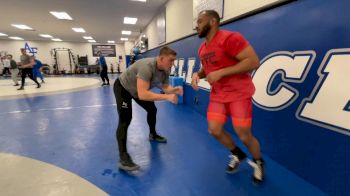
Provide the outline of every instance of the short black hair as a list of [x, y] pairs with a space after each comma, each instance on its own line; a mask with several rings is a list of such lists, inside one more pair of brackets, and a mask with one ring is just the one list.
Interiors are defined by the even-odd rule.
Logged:
[[166, 55], [172, 55], [176, 56], [177, 54], [175, 51], [167, 46], [165, 46], [161, 48], [159, 54], [159, 56]]
[[213, 10], [203, 10], [198, 14], [204, 14], [209, 17], [211, 18], [215, 18], [217, 21], [219, 25], [220, 22], [220, 17], [217, 11]]

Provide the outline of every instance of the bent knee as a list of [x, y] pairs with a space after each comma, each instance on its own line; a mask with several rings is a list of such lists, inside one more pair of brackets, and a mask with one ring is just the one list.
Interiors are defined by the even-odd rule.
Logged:
[[223, 132], [223, 129], [219, 127], [210, 127], [209, 126], [208, 131], [211, 135], [215, 137], [219, 137]]
[[254, 138], [252, 134], [249, 132], [247, 133], [242, 133], [238, 134], [239, 139], [245, 144], [249, 144], [253, 139]]

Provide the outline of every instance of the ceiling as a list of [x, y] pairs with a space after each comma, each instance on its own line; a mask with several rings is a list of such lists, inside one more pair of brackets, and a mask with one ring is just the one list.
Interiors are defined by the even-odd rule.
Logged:
[[[167, 0], [147, 0], [147, 2], [141, 2], [126, 0], [35, 0], [26, 1], [20, 0], [9, 0], [7, 1], [1, 1], [0, 8], [0, 32], [8, 35], [21, 37], [25, 40], [47, 40], [52, 41], [48, 38], [42, 38], [38, 34], [49, 34], [64, 41], [73, 42], [87, 42], [82, 36], [92, 36], [98, 43], [105, 44], [109, 40], [113, 40], [121, 44], [120, 37], [127, 37], [131, 41], [137, 39], [141, 32], [150, 22], [155, 15], [164, 7]], [[73, 21], [63, 20], [59, 20], [48, 12], [52, 11], [66, 11], [73, 19]], [[123, 24], [123, 19], [125, 16], [138, 18], [136, 25]], [[21, 30], [11, 26], [11, 24], [24, 24], [34, 29], [34, 31]], [[81, 27], [85, 29], [86, 33], [77, 33], [72, 30], [72, 27]], [[122, 35], [121, 30], [128, 30], [132, 31], [132, 35]], [[8, 39], [10, 38], [0, 36], [0, 39]]]

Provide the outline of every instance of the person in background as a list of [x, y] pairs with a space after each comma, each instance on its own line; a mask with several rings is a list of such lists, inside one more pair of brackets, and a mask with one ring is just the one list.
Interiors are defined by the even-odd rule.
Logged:
[[11, 74], [10, 71], [10, 61], [7, 56], [8, 55], [4, 56], [3, 55], [2, 60], [4, 67], [2, 75], [3, 74], [4, 75], [8, 75], [6, 74], [10, 75]]
[[98, 61], [99, 59], [99, 64], [101, 67], [101, 71], [100, 75], [103, 83], [102, 84], [101, 86], [107, 85], [111, 85], [110, 84], [108, 76], [107, 67], [108, 69], [107, 64], [105, 58], [102, 53], [101, 51], [98, 51], [99, 58]]
[[41, 72], [41, 68], [43, 65], [41, 61], [39, 60], [34, 56], [33, 57], [35, 61], [35, 63], [33, 67], [33, 78], [36, 79], [37, 79], [38, 76], [40, 78], [42, 83], [45, 83], [44, 78]]
[[200, 38], [205, 38], [198, 51], [202, 66], [200, 70], [192, 75], [192, 85], [195, 90], [198, 90], [198, 83], [200, 78], [206, 78], [211, 86], [210, 100], [207, 112], [208, 128], [210, 133], [223, 145], [231, 152], [231, 159], [227, 167], [226, 172], [233, 173], [237, 171], [239, 165], [247, 156], [234, 142], [229, 133], [224, 130], [224, 126], [227, 120], [227, 116], [231, 116], [234, 129], [240, 139], [250, 152], [253, 158], [253, 162], [249, 162], [252, 166], [254, 170], [252, 177], [254, 182], [262, 182], [264, 179], [264, 162], [261, 154], [259, 142], [252, 133], [252, 99], [255, 89], [250, 73], [254, 70], [258, 68], [260, 64], [259, 59], [253, 48], [248, 42], [240, 33], [221, 30], [219, 28], [220, 22], [220, 18], [217, 12], [213, 10], [205, 10], [200, 12], [198, 16], [196, 29]]
[[[3, 56], [2, 57], [0, 53], [0, 70], [3, 69], [3, 61], [4, 57]], [[1, 73], [1, 75], [2, 75], [2, 74]]]
[[16, 62], [12, 59], [14, 57], [10, 54], [8, 55], [7, 56], [7, 57], [10, 62], [11, 77], [14, 83], [14, 86], [19, 86], [18, 80], [18, 76], [17, 78], [19, 71], [18, 66]]
[[35, 62], [34, 58], [30, 57], [27, 53], [25, 48], [21, 48], [20, 50], [22, 54], [20, 57], [21, 62], [20, 63], [21, 72], [21, 77], [22, 79], [20, 88], [16, 90], [24, 90], [25, 80], [26, 76], [28, 75], [30, 79], [34, 81], [37, 85], [37, 88], [40, 88], [41, 86], [38, 82], [33, 76], [33, 69], [32, 69], [35, 64]]

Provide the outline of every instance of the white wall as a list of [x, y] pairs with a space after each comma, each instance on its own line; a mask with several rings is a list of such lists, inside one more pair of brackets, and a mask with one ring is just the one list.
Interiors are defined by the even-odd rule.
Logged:
[[[196, 32], [193, 28], [192, 24], [193, 12], [193, 0], [170, 0], [165, 4], [166, 10], [166, 41], [167, 43], [183, 37], [187, 36]], [[247, 1], [237, 0], [224, 0], [224, 16], [221, 22], [226, 21], [241, 15], [250, 11], [256, 10], [262, 7], [274, 4], [285, 1], [286, 0], [251, 0]], [[152, 49], [159, 46], [158, 41], [157, 29], [156, 22], [157, 17], [155, 17], [144, 30], [141, 34], [145, 34], [148, 38], [148, 49]], [[155, 15], [156, 16], [161, 13], [160, 12]]]
[[127, 42], [124, 42], [125, 54], [126, 55], [130, 55], [131, 53], [132, 48], [134, 47], [135, 43], [129, 41], [125, 41]]
[[192, 0], [172, 0], [167, 3], [166, 8], [166, 41], [169, 42], [173, 41], [184, 36], [191, 34], [195, 32], [192, 28], [192, 16], [193, 4]]
[[237, 0], [227, 0], [225, 1], [224, 2], [224, 17], [222, 21], [225, 21], [234, 18], [243, 14], [251, 11], [256, 10], [262, 7], [274, 4], [275, 3], [284, 1], [286, 0], [251, 0], [247, 1]]
[[[73, 43], [69, 42], [35, 41], [22, 41], [4, 40], [0, 40], [0, 51], [5, 51], [8, 53], [13, 55], [13, 59], [18, 62], [21, 54], [20, 52], [20, 48], [24, 48], [26, 42], [31, 47], [36, 47], [38, 52], [35, 56], [44, 63], [53, 66], [53, 61], [50, 52], [53, 48], [67, 48], [71, 49], [76, 58], [76, 55], [83, 56], [88, 55], [89, 64], [95, 64], [96, 57], [92, 57], [92, 48], [91, 44], [87, 43]], [[117, 62], [119, 62], [118, 56], [123, 56], [123, 60], [120, 63], [121, 72], [126, 69], [125, 53], [124, 45], [120, 44], [116, 44], [116, 49], [117, 57], [106, 57], [106, 61], [110, 71], [111, 64], [113, 64], [114, 71], [116, 70]]]
[[157, 25], [156, 20], [152, 20], [150, 24], [147, 27], [144, 33], [142, 34], [145, 34], [148, 39], [148, 49], [151, 49], [159, 46], [159, 43], [157, 33]]

